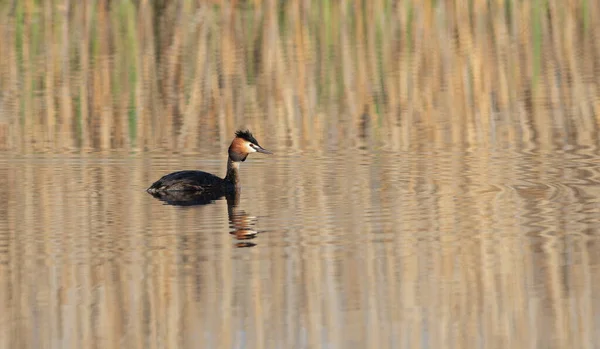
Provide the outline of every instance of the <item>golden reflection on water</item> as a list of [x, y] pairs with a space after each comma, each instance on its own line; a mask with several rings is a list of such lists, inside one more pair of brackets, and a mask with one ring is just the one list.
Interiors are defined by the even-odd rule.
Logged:
[[[511, 347], [586, 348], [598, 343], [597, 296], [599, 280], [597, 252], [600, 210], [596, 146], [581, 146], [569, 149], [515, 151], [507, 148], [439, 149], [399, 151], [371, 148], [349, 151], [278, 153], [270, 158], [251, 158], [241, 167], [243, 190], [237, 205], [228, 207], [226, 199], [204, 206], [179, 207], [162, 204], [143, 190], [162, 174], [181, 168], [201, 168], [221, 175], [225, 164], [218, 156], [152, 154], [143, 153], [120, 156], [95, 154], [2, 156], [0, 175], [9, 186], [3, 186], [0, 225], [0, 307], [0, 344], [7, 348], [158, 347], [231, 348], [368, 347], [372, 348]], [[250, 240], [238, 240], [237, 229], [261, 232]], [[237, 248], [250, 241], [254, 248]]]

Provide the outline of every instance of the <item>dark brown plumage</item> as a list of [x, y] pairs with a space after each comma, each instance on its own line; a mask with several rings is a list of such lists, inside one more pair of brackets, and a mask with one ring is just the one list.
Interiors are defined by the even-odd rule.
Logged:
[[238, 130], [228, 150], [227, 174], [224, 178], [202, 171], [187, 170], [174, 172], [164, 176], [152, 184], [146, 191], [157, 197], [161, 194], [163, 197], [165, 192], [177, 192], [181, 191], [194, 192], [198, 195], [204, 194], [212, 196], [221, 193], [224, 195], [239, 186], [239, 178], [238, 173], [239, 167], [239, 163], [244, 161], [250, 152], [260, 152], [268, 154], [272, 153], [261, 147], [250, 131], [246, 130]]

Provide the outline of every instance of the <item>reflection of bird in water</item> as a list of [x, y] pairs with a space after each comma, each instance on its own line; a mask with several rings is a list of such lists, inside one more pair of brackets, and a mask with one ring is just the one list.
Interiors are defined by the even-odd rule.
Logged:
[[240, 198], [239, 191], [235, 191], [232, 195], [227, 195], [227, 201], [229, 222], [231, 230], [230, 234], [240, 241], [235, 245], [238, 247], [252, 247], [256, 245], [251, 242], [247, 241], [255, 238], [258, 232], [255, 228], [257, 221], [257, 217], [248, 215], [245, 211], [239, 208], [239, 202]]
[[212, 193], [209, 196], [206, 192], [183, 191], [169, 191], [153, 193], [154, 197], [164, 202], [168, 205], [181, 206], [197, 206], [209, 204], [222, 197], [225, 196], [228, 210], [229, 227], [232, 229], [229, 233], [240, 241], [235, 245], [238, 247], [252, 247], [257, 245], [247, 240], [254, 239], [259, 232], [255, 229], [257, 222], [257, 218], [248, 214], [239, 208], [240, 196], [240, 188], [236, 188], [226, 193]]
[[[178, 195], [171, 195], [172, 192], [193, 192], [199, 205], [202, 196], [206, 196], [209, 203], [214, 200], [223, 196], [239, 186], [239, 164], [244, 161], [249, 154], [255, 152], [259, 152], [267, 154], [272, 154], [271, 152], [261, 147], [250, 132], [240, 130], [235, 133], [235, 137], [228, 150], [227, 172], [224, 179], [206, 172], [190, 170], [175, 172], [164, 176], [150, 186], [147, 190], [147, 192], [158, 198], [170, 196], [175, 197]], [[189, 197], [188, 193], [183, 193], [182, 196]]]

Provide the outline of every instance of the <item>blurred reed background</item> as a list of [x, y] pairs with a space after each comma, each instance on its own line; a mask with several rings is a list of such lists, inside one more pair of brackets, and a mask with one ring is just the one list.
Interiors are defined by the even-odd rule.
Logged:
[[202, 147], [202, 141], [228, 141], [234, 128], [246, 124], [259, 134], [270, 134], [290, 141], [293, 146], [322, 146], [324, 139], [333, 135], [356, 135], [364, 121], [382, 145], [397, 148], [408, 145], [416, 137], [429, 137], [432, 142], [472, 143], [493, 141], [497, 122], [508, 122], [511, 126], [504, 131], [514, 140], [532, 139], [546, 144], [561, 129], [595, 132], [598, 127], [600, 51], [600, 4], [591, 0], [401, 1], [279, 1], [273, 0], [229, 1], [25, 0], [1, 2], [0, 16], [0, 147], [27, 152], [60, 149], [186, 149]]

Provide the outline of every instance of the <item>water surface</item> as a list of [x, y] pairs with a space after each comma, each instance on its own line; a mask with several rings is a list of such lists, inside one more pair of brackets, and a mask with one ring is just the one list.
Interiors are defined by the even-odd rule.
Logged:
[[456, 147], [400, 150], [371, 145], [325, 151], [293, 151], [280, 142], [260, 143], [277, 151], [273, 156], [252, 154], [241, 168], [243, 189], [237, 205], [230, 212], [225, 198], [208, 205], [183, 207], [166, 205], [143, 191], [160, 176], [174, 170], [199, 168], [222, 175], [225, 170], [224, 151], [177, 154], [156, 151], [138, 153], [4, 154], [0, 160], [3, 182], [0, 227], [0, 300], [3, 311], [0, 320], [2, 348], [43, 348], [121, 347], [134, 348], [189, 347], [200, 348], [416, 348], [535, 347], [544, 348], [593, 347], [598, 343], [599, 279], [597, 251], [600, 216], [599, 158], [596, 146], [570, 146], [545, 150], [533, 148]]

